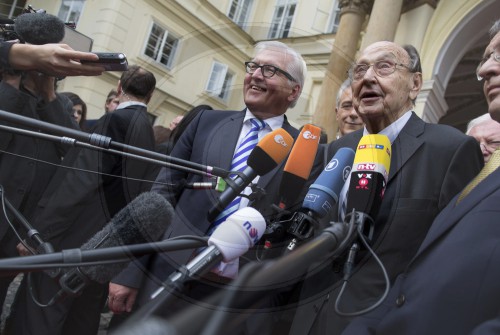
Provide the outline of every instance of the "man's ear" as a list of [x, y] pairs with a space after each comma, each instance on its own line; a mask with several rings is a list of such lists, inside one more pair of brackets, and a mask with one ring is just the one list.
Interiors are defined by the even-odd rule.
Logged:
[[422, 74], [419, 72], [415, 73], [413, 73], [412, 80], [412, 86], [410, 90], [410, 97], [412, 101], [416, 99], [422, 87], [423, 83]]
[[301, 92], [301, 88], [300, 85], [297, 84], [292, 87], [292, 90], [289, 96], [288, 95], [288, 100], [291, 102], [297, 99]]

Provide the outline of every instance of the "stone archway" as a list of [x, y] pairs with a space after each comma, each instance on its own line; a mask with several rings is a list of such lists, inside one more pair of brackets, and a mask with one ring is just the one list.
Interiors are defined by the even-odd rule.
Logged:
[[495, 20], [500, 18], [500, 1], [487, 0], [480, 3], [463, 18], [455, 27], [443, 45], [436, 60], [431, 81], [427, 82], [424, 87], [425, 105], [422, 118], [426, 120], [450, 125], [464, 131], [468, 121], [477, 116], [488, 112], [482, 89], [482, 84], [477, 81], [475, 70], [483, 54], [484, 49], [489, 40], [488, 31], [491, 25]]

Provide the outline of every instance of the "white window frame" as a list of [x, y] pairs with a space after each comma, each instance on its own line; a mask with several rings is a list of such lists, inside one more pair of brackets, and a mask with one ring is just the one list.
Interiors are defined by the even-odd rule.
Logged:
[[[169, 69], [173, 68], [173, 63], [178, 49], [179, 43], [179, 38], [173, 33], [161, 25], [155, 22], [152, 22], [149, 32], [147, 36], [143, 52], [145, 56], [150, 58], [161, 64]], [[149, 48], [153, 32], [156, 27], [160, 31], [157, 37], [156, 35], [157, 40], [155, 45]], [[174, 40], [171, 50], [170, 54], [164, 53], [165, 46], [169, 38]], [[165, 62], [161, 61], [165, 58], [168, 60]], [[152, 54], [148, 54], [148, 52], [152, 52]]]
[[340, 1], [338, 0], [334, 0], [331, 13], [329, 20], [328, 27], [326, 33], [335, 33], [337, 32], [340, 19]]
[[[243, 27], [248, 20], [249, 14], [252, 8], [254, 0], [232, 0], [229, 7], [227, 15], [231, 20], [235, 22], [238, 26]], [[232, 13], [234, 8], [234, 13]]]
[[[64, 22], [73, 22], [77, 24], [83, 12], [84, 7], [85, 3], [85, 0], [63, 0], [61, 3], [58, 14], [58, 17]], [[67, 6], [67, 11], [63, 12], [63, 6]]]
[[213, 61], [211, 68], [209, 77], [205, 89], [207, 93], [224, 101], [227, 101], [229, 98], [230, 89], [232, 82], [234, 78], [234, 74], [229, 71], [229, 67], [225, 64], [221, 63], [217, 61]]
[[[298, 0], [278, 0], [275, 9], [269, 32], [269, 38], [285, 38], [289, 36], [290, 30], [297, 8]], [[291, 15], [289, 14], [293, 7], [293, 14]]]

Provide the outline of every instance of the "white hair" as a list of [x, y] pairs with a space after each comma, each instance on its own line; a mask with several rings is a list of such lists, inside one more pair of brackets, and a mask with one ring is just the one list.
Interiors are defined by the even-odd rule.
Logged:
[[467, 126], [466, 133], [468, 135], [473, 127], [474, 127], [486, 121], [492, 120], [491, 115], [488, 113], [487, 113], [473, 119], [469, 122]]

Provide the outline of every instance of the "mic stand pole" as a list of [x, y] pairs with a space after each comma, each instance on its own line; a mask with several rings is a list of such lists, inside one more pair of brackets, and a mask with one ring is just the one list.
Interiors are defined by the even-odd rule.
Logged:
[[[83, 142], [95, 146], [107, 149], [112, 148], [121, 151], [179, 165], [199, 171], [208, 176], [216, 176], [226, 178], [229, 176], [229, 172], [223, 169], [211, 166], [207, 166], [151, 151], [136, 147], [113, 141], [111, 138], [95, 133], [90, 134], [85, 132], [61, 126], [0, 110], [0, 120], [6, 121], [35, 129], [39, 129], [44, 132], [70, 138], [70, 140]], [[10, 131], [13, 127], [4, 126], [0, 129]]]
[[26, 272], [39, 271], [49, 269], [56, 267], [65, 267], [86, 266], [86, 263], [99, 263], [129, 261], [133, 257], [138, 257], [157, 252], [164, 252], [198, 248], [207, 245], [208, 237], [198, 237], [191, 239], [187, 237], [185, 238], [171, 239], [158, 242], [119, 246], [100, 249], [85, 250], [77, 249], [67, 249], [60, 252], [56, 252], [48, 254], [0, 259], [0, 272], [3, 276], [6, 271]]
[[[40, 235], [40, 233], [35, 229], [30, 224], [26, 219], [8, 200], [2, 186], [0, 184], [0, 197], [8, 210], [13, 214], [18, 222], [20, 222], [27, 232], [27, 236], [37, 244], [37, 249], [36, 249], [38, 253], [46, 253], [46, 254], [55, 252], [52, 246], [49, 242], [44, 242]], [[7, 217], [7, 213], [3, 213], [6, 215]], [[10, 227], [13, 229], [16, 227]]]

